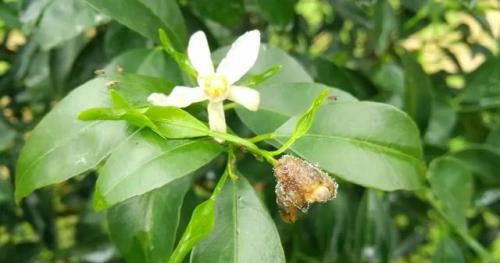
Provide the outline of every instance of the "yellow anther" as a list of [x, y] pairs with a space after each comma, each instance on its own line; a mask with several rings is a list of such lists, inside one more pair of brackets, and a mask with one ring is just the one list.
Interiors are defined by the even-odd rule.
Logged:
[[204, 90], [205, 94], [213, 100], [223, 100], [227, 98], [228, 92], [230, 86], [228, 81], [226, 77], [221, 75], [217, 75], [213, 74], [215, 75], [210, 75], [203, 78], [201, 82], [202, 86]]

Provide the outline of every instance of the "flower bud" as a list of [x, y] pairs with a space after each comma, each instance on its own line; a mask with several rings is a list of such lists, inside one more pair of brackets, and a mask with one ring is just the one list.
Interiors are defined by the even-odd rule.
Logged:
[[281, 210], [281, 215], [284, 222], [289, 223], [295, 222], [298, 210], [306, 212], [311, 204], [318, 202], [325, 202], [336, 197], [338, 184], [324, 172], [311, 164], [299, 158], [288, 155], [285, 155], [279, 159], [274, 169], [274, 173], [277, 181], [276, 187], [277, 203]]

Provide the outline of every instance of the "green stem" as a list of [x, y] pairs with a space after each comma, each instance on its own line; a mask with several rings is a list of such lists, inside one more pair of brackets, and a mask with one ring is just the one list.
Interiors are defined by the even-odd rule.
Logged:
[[229, 150], [228, 153], [228, 157], [227, 161], [226, 170], [232, 180], [235, 181], [239, 178], [238, 177], [235, 171], [236, 171], [236, 166], [235, 168], [236, 163], [236, 159], [234, 145], [231, 145]]
[[265, 134], [261, 134], [254, 137], [248, 139], [248, 141], [249, 141], [253, 143], [261, 142], [262, 141], [274, 139], [276, 136], [276, 134], [274, 133], [267, 133]]
[[214, 131], [210, 131], [208, 136], [219, 138], [229, 142], [235, 145], [242, 146], [244, 147], [251, 152], [257, 155], [262, 157], [269, 163], [274, 166], [277, 164], [277, 160], [273, 158], [273, 155], [272, 155], [267, 151], [261, 149], [249, 140], [230, 134], [221, 132]]
[[269, 153], [273, 156], [275, 156], [281, 154], [285, 151], [291, 146], [293, 145], [298, 138], [294, 136], [293, 136], [288, 140], [278, 149], [274, 151], [270, 151]]
[[424, 195], [427, 201], [437, 213], [442, 220], [459, 236], [460, 236], [465, 243], [477, 254], [480, 256], [482, 262], [488, 263], [490, 262], [494, 262], [493, 258], [486, 249], [466, 231], [458, 227], [452, 222], [450, 220], [442, 210], [430, 192]]

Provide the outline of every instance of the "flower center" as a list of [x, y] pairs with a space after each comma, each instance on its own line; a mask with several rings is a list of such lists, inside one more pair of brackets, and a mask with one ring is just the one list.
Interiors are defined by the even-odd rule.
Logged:
[[227, 98], [230, 85], [225, 76], [213, 74], [214, 75], [209, 75], [201, 79], [200, 83], [206, 95], [212, 100], [220, 101], [225, 99]]

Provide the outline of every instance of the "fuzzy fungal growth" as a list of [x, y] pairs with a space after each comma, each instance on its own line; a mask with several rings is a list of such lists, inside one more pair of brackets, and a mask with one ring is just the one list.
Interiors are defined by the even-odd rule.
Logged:
[[301, 159], [288, 155], [281, 157], [274, 168], [274, 172], [277, 182], [276, 187], [277, 203], [281, 210], [281, 216], [284, 222], [289, 223], [295, 222], [298, 210], [306, 212], [311, 204], [318, 202], [325, 202], [336, 197], [338, 184], [323, 171], [311, 164]]

